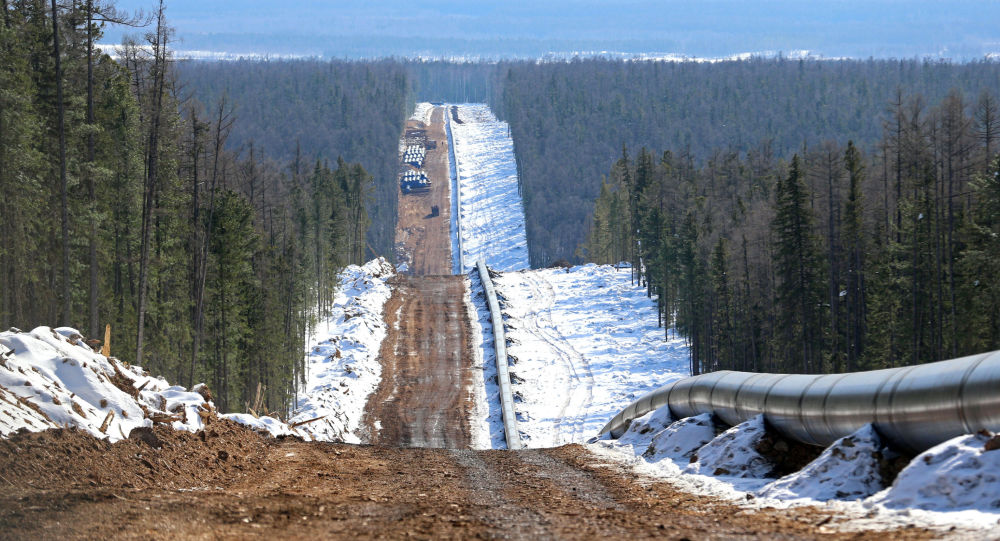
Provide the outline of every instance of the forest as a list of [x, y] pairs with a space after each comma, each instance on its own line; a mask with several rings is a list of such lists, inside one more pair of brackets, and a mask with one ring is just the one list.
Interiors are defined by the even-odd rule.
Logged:
[[686, 337], [691, 347], [692, 374], [725, 369], [772, 372], [831, 373], [903, 366], [1000, 349], [1000, 109], [993, 87], [969, 97], [956, 88], [934, 102], [917, 93], [895, 92], [878, 127], [882, 135], [870, 146], [833, 139], [803, 146], [782, 159], [768, 143], [741, 152], [731, 149], [717, 150], [701, 161], [686, 147], [656, 154], [643, 147], [634, 158], [624, 148], [600, 186], [583, 255], [592, 262], [630, 262], [634, 278], [657, 297], [662, 323]]
[[[221, 409], [285, 413], [302, 378], [306, 332], [332, 300], [337, 271], [345, 264], [365, 261], [373, 178], [360, 164], [337, 159], [337, 146], [321, 147], [288, 162], [268, 158], [286, 149], [289, 142], [243, 140], [232, 148], [229, 139], [246, 121], [226, 93], [203, 102], [181, 83], [171, 51], [171, 31], [162, 8], [149, 15], [121, 13], [110, 3], [99, 0], [62, 4], [33, 0], [4, 0], [0, 30], [0, 236], [0, 325], [31, 328], [36, 325], [71, 326], [98, 340], [111, 325], [111, 353], [179, 383], [208, 382]], [[103, 26], [113, 24], [130, 26], [139, 37], [127, 39], [112, 57], [97, 47]]]
[[608, 166], [620, 156], [623, 144], [629, 148], [672, 149], [701, 163], [715, 153], [744, 153], [758, 147], [785, 158], [807, 146], [814, 147], [828, 140], [851, 141], [865, 149], [879, 141], [882, 121], [888, 114], [897, 89], [909, 94], [921, 94], [928, 103], [938, 103], [954, 88], [974, 99], [981, 89], [1000, 89], [1000, 62], [980, 61], [961, 64], [915, 60], [799, 60], [754, 58], [749, 60], [711, 63], [687, 62], [630, 62], [590, 59], [561, 62], [502, 62], [496, 65], [489, 103], [498, 116], [510, 124], [522, 186], [531, 263], [538, 268], [560, 259], [581, 262], [576, 250], [586, 240], [588, 221]]

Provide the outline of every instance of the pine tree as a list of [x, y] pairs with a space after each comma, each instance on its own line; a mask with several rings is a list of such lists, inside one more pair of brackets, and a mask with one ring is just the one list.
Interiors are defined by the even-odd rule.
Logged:
[[777, 302], [779, 325], [784, 338], [777, 358], [784, 359], [788, 367], [798, 365], [805, 374], [820, 370], [821, 314], [819, 308], [822, 302], [821, 270], [818, 245], [813, 229], [815, 220], [808, 203], [808, 195], [799, 158], [796, 154], [792, 160], [788, 176], [778, 184], [776, 196], [776, 213], [773, 224], [776, 240]]

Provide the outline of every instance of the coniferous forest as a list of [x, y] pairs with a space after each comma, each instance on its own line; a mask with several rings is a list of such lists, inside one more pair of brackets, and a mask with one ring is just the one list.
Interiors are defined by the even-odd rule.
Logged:
[[584, 254], [596, 262], [631, 261], [634, 277], [657, 295], [662, 321], [686, 337], [691, 346], [691, 369], [694, 374], [722, 369], [809, 373], [854, 371], [931, 362], [1000, 348], [1000, 182], [1000, 106], [988, 90], [970, 99], [956, 89], [932, 104], [918, 94], [896, 94], [881, 125], [882, 137], [866, 148], [847, 142], [828, 141], [802, 147], [787, 160], [778, 158], [767, 144], [744, 152], [718, 150], [701, 162], [683, 150], [654, 153], [643, 148], [633, 157], [625, 149], [601, 185]]
[[[301, 379], [306, 331], [333, 299], [336, 272], [344, 265], [392, 253], [397, 201], [397, 151], [405, 119], [416, 101], [486, 101], [510, 127], [516, 150], [532, 265], [545, 266], [558, 260], [633, 263], [637, 276], [658, 298], [663, 322], [690, 338], [694, 373], [724, 368], [811, 372], [862, 369], [934, 360], [1000, 347], [1000, 290], [989, 278], [999, 274], [1000, 190], [997, 185], [999, 63], [988, 61], [959, 64], [913, 60], [832, 61], [765, 59], [711, 63], [580, 60], [547, 62], [293, 61], [182, 62], [174, 59], [171, 28], [162, 8], [146, 14], [121, 13], [111, 1], [4, 0], [0, 35], [0, 326], [70, 325], [97, 339], [110, 323], [112, 353], [180, 383], [209, 382], [222, 409], [239, 410], [262, 388], [265, 408], [282, 413]], [[108, 24], [130, 27], [134, 35], [113, 51], [97, 47]]]
[[[271, 152], [272, 141], [243, 140], [235, 148], [227, 143], [242, 122], [239, 110], [224, 94], [202, 102], [180, 82], [171, 53], [171, 32], [162, 10], [144, 16], [118, 12], [111, 3], [95, 0], [65, 4], [35, 0], [4, 1], [0, 29], [0, 288], [0, 325], [71, 325], [91, 337], [103, 338], [105, 324], [111, 324], [111, 353], [183, 384], [208, 381], [222, 410], [242, 410], [261, 388], [264, 408], [281, 413], [287, 408], [301, 374], [306, 330], [332, 298], [336, 272], [345, 264], [366, 260], [367, 205], [374, 189], [371, 175], [359, 164], [337, 160], [337, 147], [326, 147], [292, 161], [270, 159], [293, 141]], [[96, 47], [103, 24], [136, 25], [136, 37], [120, 47], [117, 61]], [[372, 78], [391, 79], [391, 74], [375, 73]]]

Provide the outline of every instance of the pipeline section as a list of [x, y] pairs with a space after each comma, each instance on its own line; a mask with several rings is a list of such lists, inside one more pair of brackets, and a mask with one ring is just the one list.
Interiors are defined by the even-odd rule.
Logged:
[[480, 259], [477, 263], [477, 269], [486, 293], [493, 329], [498, 384], [500, 389], [501, 407], [502, 417], [507, 448], [511, 450], [517, 450], [522, 448], [519, 433], [517, 427], [506, 352], [506, 341], [502, 316], [493, 283], [488, 270], [484, 261]]
[[664, 406], [669, 406], [672, 418], [679, 419], [709, 412], [733, 427], [761, 413], [772, 427], [785, 436], [807, 444], [826, 446], [870, 423], [894, 446], [916, 453], [958, 436], [983, 430], [1000, 432], [1000, 350], [961, 358], [907, 367], [841, 374], [818, 375], [778, 374], [719, 371], [678, 380], [644, 395], [619, 412], [600, 432], [617, 438], [626, 431], [631, 421]]
[[449, 181], [451, 185], [451, 215], [452, 229], [457, 240], [457, 246], [452, 245], [457, 255], [453, 256], [453, 269], [456, 274], [465, 274], [462, 240], [460, 190], [460, 171], [454, 145], [454, 139], [452, 134], [450, 105], [445, 104], [444, 110], [449, 157]]

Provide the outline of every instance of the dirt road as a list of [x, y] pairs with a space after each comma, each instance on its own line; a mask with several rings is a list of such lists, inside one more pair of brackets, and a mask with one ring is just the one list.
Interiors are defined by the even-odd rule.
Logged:
[[471, 324], [464, 301], [465, 285], [463, 276], [412, 276], [400, 275], [393, 284], [393, 294], [383, 310], [389, 332], [380, 349], [380, 361], [383, 367], [382, 382], [367, 404], [365, 420], [372, 443], [410, 447], [467, 448], [470, 444], [469, 416], [474, 406], [471, 363], [472, 355], [470, 342]]
[[922, 530], [850, 534], [833, 532], [831, 515], [816, 509], [744, 511], [730, 504], [679, 492], [666, 483], [642, 483], [615, 465], [605, 464], [579, 446], [517, 452], [395, 448], [269, 440], [221, 420], [209, 427], [205, 437], [159, 427], [147, 441], [126, 440], [112, 446], [75, 431], [50, 431], [0, 440], [0, 539], [276, 539], [413, 538], [592, 539], [609, 535], [617, 538], [714, 539], [724, 538], [811, 539], [926, 539], [932, 534]]
[[[432, 113], [430, 125], [424, 125], [423, 121], [411, 120], [407, 122], [407, 133], [414, 133], [413, 130], [425, 130], [426, 141], [433, 141], [435, 147], [427, 150], [423, 168], [431, 182], [431, 189], [427, 192], [404, 194], [400, 191], [399, 198], [396, 237], [397, 257], [400, 262], [407, 262], [411, 275], [443, 275], [452, 273], [450, 230], [450, 199], [448, 159], [448, 140], [446, 135], [444, 119], [445, 107], [435, 107]], [[432, 207], [437, 207], [438, 215], [432, 212]]]

